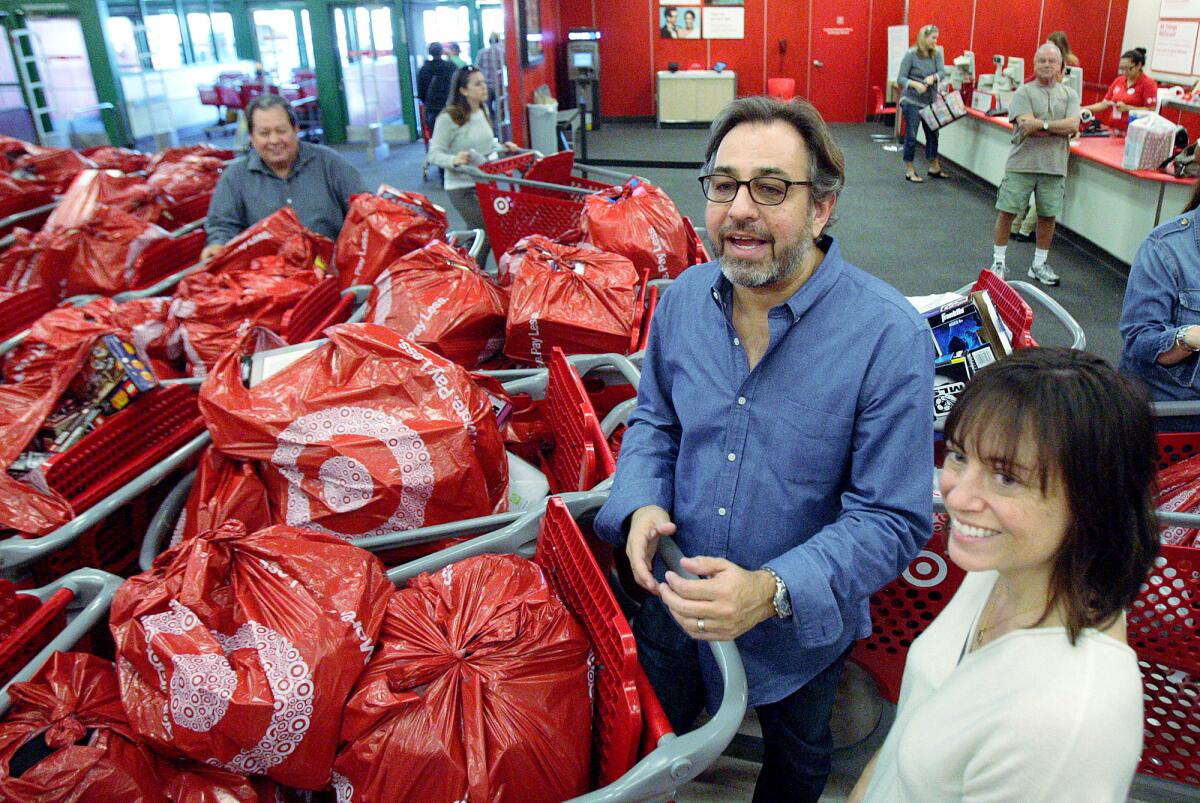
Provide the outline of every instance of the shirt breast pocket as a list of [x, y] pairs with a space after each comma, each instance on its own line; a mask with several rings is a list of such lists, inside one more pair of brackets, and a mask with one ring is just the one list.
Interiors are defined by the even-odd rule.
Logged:
[[850, 450], [853, 427], [852, 419], [830, 413], [790, 400], [784, 400], [779, 409], [785, 427], [778, 433], [789, 442], [775, 446], [793, 457], [781, 469], [787, 482], [807, 486], [829, 487], [840, 483], [845, 470]]
[[1180, 289], [1178, 299], [1177, 326], [1191, 325], [1200, 325], [1200, 288]]

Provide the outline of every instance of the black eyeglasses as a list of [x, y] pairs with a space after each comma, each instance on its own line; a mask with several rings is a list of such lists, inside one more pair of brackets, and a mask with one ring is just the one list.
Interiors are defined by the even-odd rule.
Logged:
[[742, 186], [747, 186], [752, 200], [761, 205], [777, 205], [784, 202], [792, 186], [812, 186], [813, 182], [808, 180], [793, 181], [771, 176], [762, 176], [740, 181], [729, 176], [718, 174], [711, 174], [699, 177], [703, 193], [707, 200], [716, 203], [731, 203]]

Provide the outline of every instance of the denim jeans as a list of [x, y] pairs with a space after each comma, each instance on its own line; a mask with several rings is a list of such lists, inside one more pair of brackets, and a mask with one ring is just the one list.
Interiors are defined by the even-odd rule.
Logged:
[[914, 104], [903, 102], [899, 104], [904, 116], [906, 128], [905, 138], [903, 148], [903, 161], [908, 164], [914, 161], [917, 143], [917, 125], [924, 127], [926, 139], [925, 148], [925, 155], [927, 160], [932, 160], [938, 156], [938, 131], [930, 129], [920, 116], [921, 107]]
[[[848, 651], [802, 687], [780, 701], [756, 708], [763, 734], [764, 760], [755, 789], [754, 803], [818, 801], [832, 768], [832, 737], [830, 723], [834, 698]], [[698, 649], [708, 649], [679, 628], [662, 602], [653, 597], [646, 600], [633, 623], [640, 661], [676, 733], [688, 732], [704, 705], [704, 691], [698, 659]]]

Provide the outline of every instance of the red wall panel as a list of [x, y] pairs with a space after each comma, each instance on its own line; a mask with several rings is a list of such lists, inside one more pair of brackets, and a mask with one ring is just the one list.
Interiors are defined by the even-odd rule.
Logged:
[[525, 144], [525, 106], [531, 101], [534, 90], [543, 84], [548, 85], [556, 98], [558, 96], [556, 75], [557, 54], [560, 26], [559, 3], [554, 0], [543, 0], [540, 5], [543, 40], [545, 59], [541, 64], [530, 67], [521, 66], [518, 44], [517, 0], [504, 0], [505, 22], [506, 60], [510, 66], [509, 75], [510, 108], [513, 125], [513, 139], [519, 144]]
[[[887, 82], [893, 78], [887, 75], [888, 67], [888, 55], [887, 32], [888, 27], [903, 23], [904, 0], [872, 0], [870, 11], [870, 25], [867, 57], [868, 87], [878, 87], [886, 94]], [[871, 94], [868, 90], [868, 102], [871, 102]], [[868, 107], [867, 114], [873, 110]]]
[[[971, 50], [973, 13], [976, 4], [975, 0], [909, 0], [909, 45], [913, 46], [918, 30], [925, 25], [930, 24], [938, 25], [939, 31], [939, 44], [944, 50], [947, 59], [951, 60], [966, 50]], [[886, 56], [886, 40], [883, 50]], [[1019, 0], [1023, 3], [1031, 0]], [[984, 58], [990, 59], [990, 54]]]

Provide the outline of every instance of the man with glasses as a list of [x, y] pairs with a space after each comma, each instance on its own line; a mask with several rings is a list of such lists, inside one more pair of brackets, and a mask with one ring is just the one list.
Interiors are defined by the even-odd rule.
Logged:
[[[722, 690], [718, 668], [700, 641], [736, 639], [749, 680], [749, 703], [758, 710], [765, 752], [754, 800], [817, 801], [831, 769], [831, 707], [843, 664], [854, 641], [871, 633], [867, 597], [899, 575], [929, 537], [931, 528], [933, 347], [927, 324], [894, 288], [847, 263], [827, 230], [844, 180], [843, 156], [812, 105], [751, 96], [733, 101], [713, 124], [700, 185], [708, 201], [705, 222], [719, 260], [689, 269], [673, 282], [658, 305], [643, 366], [638, 404], [626, 433], [610, 498], [594, 522], [601, 537], [626, 549], [636, 581], [650, 594], [633, 622], [641, 661], [677, 733], [688, 731], [704, 705], [715, 711]], [[702, 579], [685, 581], [653, 559], [658, 539], [673, 535], [688, 558], [683, 565]]]

